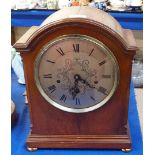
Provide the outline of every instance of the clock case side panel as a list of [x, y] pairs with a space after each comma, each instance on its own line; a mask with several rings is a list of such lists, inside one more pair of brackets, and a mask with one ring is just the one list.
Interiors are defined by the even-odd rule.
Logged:
[[[127, 132], [128, 106], [130, 86], [131, 74], [131, 65], [132, 61], [136, 48], [128, 45], [114, 32], [106, 27], [102, 24], [93, 21], [82, 19], [77, 19], [69, 20], [65, 20], [52, 23], [49, 24], [36, 31], [34, 35], [23, 49], [19, 45], [18, 48], [22, 55], [25, 64], [25, 72], [27, 79], [26, 81], [29, 101], [32, 127], [32, 131], [28, 143], [32, 143], [31, 142], [32, 135], [97, 135], [127, 135], [129, 140], [129, 135]], [[48, 104], [45, 100], [40, 94], [35, 84], [34, 75], [34, 62], [41, 48], [50, 41], [54, 39], [63, 35], [67, 35], [70, 34], [80, 34], [89, 36], [97, 39], [103, 43], [112, 51], [115, 56], [120, 68], [120, 78], [118, 87], [115, 93], [108, 103], [102, 107], [94, 111], [87, 113], [80, 114], [76, 114], [64, 112]]]

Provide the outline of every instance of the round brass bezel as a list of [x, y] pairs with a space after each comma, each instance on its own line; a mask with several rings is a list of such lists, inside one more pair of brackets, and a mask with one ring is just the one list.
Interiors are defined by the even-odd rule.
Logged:
[[[95, 110], [99, 108], [109, 101], [110, 99], [113, 95], [116, 90], [117, 86], [119, 82], [119, 78], [120, 74], [118, 63], [115, 57], [108, 47], [98, 40], [89, 36], [77, 34], [71, 34], [69, 35], [64, 35], [53, 40], [49, 42], [44, 46], [41, 49], [35, 61], [34, 66], [34, 76], [36, 84], [37, 87], [40, 93], [45, 99], [46, 101], [55, 107], [64, 111], [74, 113], [82, 113], [89, 112]], [[42, 88], [39, 80], [38, 75], [39, 64], [42, 57], [46, 52], [48, 48], [52, 46], [58, 42], [64, 40], [68, 39], [72, 39], [74, 38], [82, 40], [86, 40], [91, 42], [95, 44], [99, 47], [110, 57], [114, 64], [115, 68], [115, 74], [114, 72], [115, 79], [113, 87], [108, 95], [104, 100], [93, 106], [85, 108], [78, 109], [76, 108], [72, 108], [60, 105], [60, 104], [52, 100], [45, 92]]]

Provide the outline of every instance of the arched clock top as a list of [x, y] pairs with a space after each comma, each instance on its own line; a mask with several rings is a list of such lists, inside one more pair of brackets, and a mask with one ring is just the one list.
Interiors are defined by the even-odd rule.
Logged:
[[119, 23], [111, 16], [107, 13], [98, 9], [89, 7], [87, 6], [79, 6], [81, 7], [73, 6], [75, 7], [65, 8], [51, 15], [47, 18], [46, 19], [41, 25], [42, 26], [49, 24], [55, 21], [69, 19], [81, 18], [84, 19], [93, 20], [99, 23], [101, 23], [118, 33], [121, 37], [124, 37], [124, 33]]
[[125, 52], [128, 51], [129, 53], [133, 53], [137, 50], [136, 45], [136, 43], [133, 35], [131, 31], [126, 29], [123, 29], [117, 21], [111, 16], [107, 13], [98, 9], [85, 6], [76, 7], [78, 6], [74, 7], [71, 7], [62, 9], [51, 15], [39, 26], [34, 26], [29, 29], [16, 43], [14, 47], [20, 52], [32, 51], [33, 47], [41, 40], [51, 33], [55, 33], [55, 31], [57, 31], [67, 28], [65, 27], [73, 28], [76, 33], [76, 27], [80, 27], [83, 29], [90, 29], [90, 31], [96, 31], [96, 35], [98, 33], [106, 33], [108, 38], [108, 36], [112, 36], [113, 40], [117, 40], [119, 44], [123, 47]]

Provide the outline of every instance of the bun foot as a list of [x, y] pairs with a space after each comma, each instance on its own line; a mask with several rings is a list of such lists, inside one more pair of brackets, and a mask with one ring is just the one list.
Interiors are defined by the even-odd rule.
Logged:
[[39, 149], [37, 148], [33, 148], [27, 147], [27, 150], [31, 152], [36, 151]]
[[122, 152], [130, 152], [132, 150], [130, 149], [122, 149]]

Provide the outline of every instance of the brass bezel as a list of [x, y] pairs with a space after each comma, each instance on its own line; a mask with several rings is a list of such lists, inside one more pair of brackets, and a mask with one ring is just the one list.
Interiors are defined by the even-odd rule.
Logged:
[[[64, 111], [74, 113], [82, 113], [89, 112], [95, 110], [99, 108], [109, 101], [110, 99], [113, 95], [116, 90], [117, 87], [119, 82], [120, 73], [118, 63], [115, 57], [112, 52], [111, 52], [109, 48], [105, 47], [107, 46], [103, 44], [103, 43], [96, 39], [89, 36], [77, 34], [72, 34], [68, 35], [64, 35], [53, 40], [49, 42], [44, 46], [41, 49], [35, 61], [34, 66], [34, 76], [36, 84], [37, 87], [42, 96], [44, 97], [46, 101], [55, 107]], [[82, 40], [87, 40], [95, 44], [101, 48], [105, 50], [104, 51], [107, 55], [111, 57], [115, 67], [116, 73], [115, 71], [115, 75], [114, 73], [115, 79], [113, 87], [111, 90], [111, 91], [107, 97], [102, 101], [95, 105], [90, 107], [78, 109], [66, 107], [59, 104], [52, 100], [44, 91], [41, 86], [38, 76], [38, 69], [39, 63], [42, 57], [49, 47], [53, 46], [56, 43], [62, 40], [70, 39], [75, 38], [75, 37]]]

